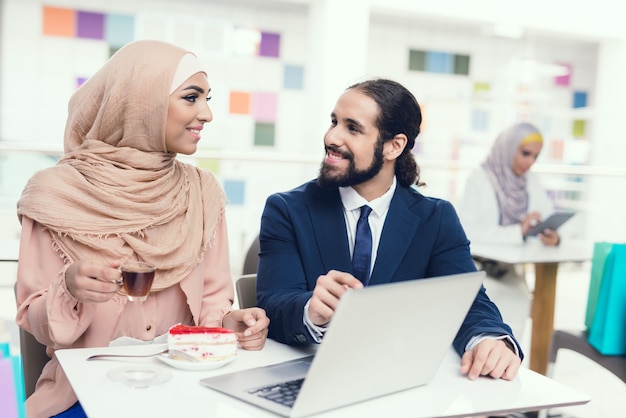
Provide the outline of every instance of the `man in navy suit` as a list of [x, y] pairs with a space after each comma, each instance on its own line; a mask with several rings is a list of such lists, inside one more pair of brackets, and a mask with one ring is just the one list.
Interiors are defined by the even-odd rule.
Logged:
[[[352, 85], [340, 96], [331, 115], [331, 124], [324, 137], [325, 155], [318, 178], [288, 192], [274, 194], [267, 199], [261, 222], [257, 289], [258, 305], [265, 309], [270, 320], [269, 337], [281, 342], [294, 345], [320, 342], [343, 293], [349, 288], [357, 289], [367, 285], [440, 276], [476, 270], [470, 252], [469, 243], [453, 207], [448, 201], [423, 196], [413, 185], [420, 185], [419, 170], [411, 150], [418, 135], [422, 118], [420, 108], [414, 96], [400, 84], [390, 80], [376, 79]], [[482, 287], [454, 341], [454, 347], [461, 356], [461, 371], [473, 379], [483, 375], [506, 379], [514, 378], [521, 364], [522, 351], [509, 326], [503, 322], [498, 309]], [[372, 247], [370, 268], [364, 283], [355, 277], [352, 260], [360, 207], [366, 204], [372, 208], [369, 218]]]

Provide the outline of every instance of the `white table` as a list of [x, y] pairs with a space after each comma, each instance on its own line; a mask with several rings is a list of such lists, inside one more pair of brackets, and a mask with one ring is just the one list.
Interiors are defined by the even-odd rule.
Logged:
[[[268, 340], [264, 350], [256, 352], [240, 350], [237, 359], [222, 368], [211, 371], [184, 371], [172, 368], [154, 358], [146, 359], [85, 361], [88, 356], [98, 353], [156, 352], [161, 346], [136, 346], [59, 350], [56, 354], [89, 418], [132, 417], [170, 418], [200, 416], [204, 417], [245, 418], [271, 417], [275, 415], [202, 386], [197, 382], [200, 378], [302, 357], [312, 353], [311, 349], [298, 349]], [[432, 382], [424, 386], [331, 411], [320, 416], [327, 417], [348, 417], [385, 416], [418, 418], [423, 417], [464, 417], [476, 415], [496, 414], [524, 410], [536, 410], [558, 406], [584, 404], [590, 400], [588, 396], [523, 367], [515, 381], [507, 381], [484, 378], [472, 381], [459, 374], [459, 357], [451, 350]], [[142, 389], [132, 389], [107, 377], [107, 372], [115, 368], [139, 363], [169, 370], [173, 377], [167, 382]]]
[[590, 260], [593, 253], [593, 243], [581, 242], [564, 242], [560, 245], [555, 247], [544, 246], [536, 239], [525, 244], [517, 245], [501, 245], [472, 243], [471, 249], [472, 255], [511, 264], [518, 264], [533, 263], [535, 268], [535, 284], [531, 312], [532, 324], [530, 358], [530, 369], [545, 375], [547, 370], [550, 346], [553, 331], [557, 273], [559, 262], [578, 262]]

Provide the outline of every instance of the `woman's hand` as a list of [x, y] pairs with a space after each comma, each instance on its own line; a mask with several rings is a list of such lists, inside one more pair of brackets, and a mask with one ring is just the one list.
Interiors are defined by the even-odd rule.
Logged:
[[538, 212], [531, 212], [524, 216], [521, 220], [520, 225], [521, 225], [522, 237], [526, 237], [531, 228], [537, 225], [541, 222], [541, 214]]
[[91, 260], [81, 260], [74, 263], [68, 267], [65, 273], [65, 280], [66, 286], [71, 295], [80, 302], [91, 303], [102, 303], [111, 299], [121, 287], [121, 274], [119, 269], [121, 262], [113, 262], [107, 265]]
[[262, 308], [255, 307], [253, 308], [242, 309], [229, 312], [222, 318], [222, 326], [234, 331], [238, 339], [239, 344], [242, 349], [251, 350], [261, 350], [264, 346], [268, 333], [269, 319]]
[[544, 245], [551, 246], [555, 246], [559, 244], [560, 242], [560, 237], [557, 231], [548, 229], [546, 229], [541, 233], [537, 235], [537, 236]]

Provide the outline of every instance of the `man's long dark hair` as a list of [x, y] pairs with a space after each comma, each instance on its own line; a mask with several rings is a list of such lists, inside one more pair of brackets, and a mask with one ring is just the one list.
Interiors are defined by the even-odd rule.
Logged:
[[411, 151], [415, 144], [415, 140], [419, 133], [422, 119], [420, 106], [411, 92], [399, 83], [388, 79], [371, 79], [349, 86], [348, 90], [355, 89], [372, 98], [377, 104], [379, 108], [379, 114], [376, 122], [379, 133], [379, 140], [383, 142], [391, 140], [396, 134], [405, 134], [408, 141], [401, 155], [395, 160], [395, 174], [399, 184], [405, 187], [409, 187], [414, 184], [423, 185], [419, 177], [420, 170]]

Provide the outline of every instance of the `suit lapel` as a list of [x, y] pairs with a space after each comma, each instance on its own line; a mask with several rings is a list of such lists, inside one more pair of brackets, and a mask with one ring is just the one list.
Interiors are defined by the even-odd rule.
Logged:
[[343, 208], [338, 190], [324, 190], [317, 187], [313, 195], [314, 197], [309, 204], [309, 213], [311, 218], [316, 244], [320, 253], [324, 268], [326, 272], [332, 269], [341, 271], [352, 272], [352, 265], [349, 251], [347, 234], [343, 212]]
[[414, 239], [420, 220], [419, 216], [410, 210], [410, 206], [415, 203], [415, 199], [411, 196], [410, 191], [405, 188], [398, 186], [391, 202], [382, 233], [378, 248], [377, 257], [371, 277], [370, 284], [387, 283], [392, 279], [402, 260], [405, 256], [411, 243]]

